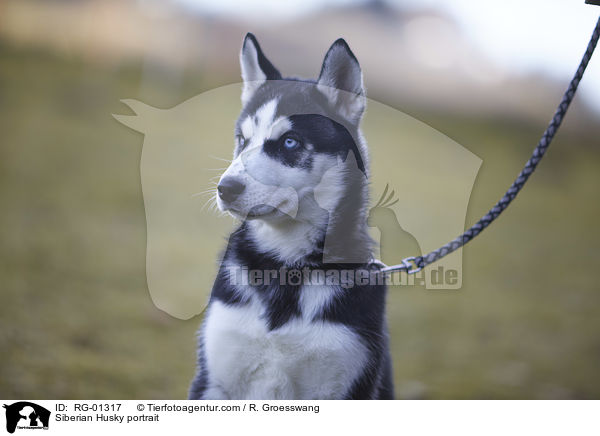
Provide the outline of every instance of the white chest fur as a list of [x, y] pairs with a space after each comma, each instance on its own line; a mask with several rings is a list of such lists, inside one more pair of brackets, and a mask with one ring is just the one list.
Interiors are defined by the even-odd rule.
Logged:
[[211, 304], [203, 330], [204, 348], [208, 373], [208, 388], [205, 393], [205, 399], [342, 399], [362, 372], [367, 360], [367, 352], [359, 337], [350, 329], [342, 325], [323, 321], [312, 321], [312, 310], [306, 310], [306, 315], [292, 320], [280, 328], [270, 331], [262, 317], [264, 308], [255, 297], [245, 306], [228, 306], [216, 300]]

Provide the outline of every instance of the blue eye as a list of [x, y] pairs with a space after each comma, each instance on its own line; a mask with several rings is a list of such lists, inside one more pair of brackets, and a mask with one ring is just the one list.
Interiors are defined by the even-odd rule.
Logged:
[[237, 135], [236, 139], [239, 147], [244, 148], [248, 140], [241, 135]]
[[284, 147], [289, 150], [291, 150], [297, 148], [299, 145], [299, 141], [291, 137], [287, 137], [284, 141]]

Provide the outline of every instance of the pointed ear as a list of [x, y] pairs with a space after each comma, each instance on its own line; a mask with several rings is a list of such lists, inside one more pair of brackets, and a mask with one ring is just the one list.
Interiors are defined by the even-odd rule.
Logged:
[[318, 89], [327, 97], [330, 102], [343, 117], [355, 123], [359, 122], [364, 111], [366, 103], [362, 74], [359, 63], [347, 44], [344, 39], [340, 38], [333, 43], [326, 54], [324, 59], [318, 81]]
[[244, 81], [241, 99], [244, 105], [248, 102], [258, 87], [267, 80], [278, 80], [282, 78], [280, 73], [264, 55], [256, 38], [252, 33], [248, 33], [244, 39], [240, 55], [241, 74]]

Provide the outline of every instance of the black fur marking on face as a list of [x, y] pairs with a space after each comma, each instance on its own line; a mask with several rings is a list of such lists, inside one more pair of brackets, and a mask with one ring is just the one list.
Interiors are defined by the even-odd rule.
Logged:
[[[264, 141], [263, 150], [265, 154], [287, 166], [308, 169], [312, 169], [312, 153], [321, 153], [340, 157], [345, 161], [349, 151], [353, 151], [357, 161], [358, 168], [364, 173], [365, 169], [361, 154], [352, 136], [344, 126], [323, 115], [315, 114], [290, 115], [288, 118], [292, 125], [292, 129], [277, 139]], [[301, 145], [291, 151], [284, 147], [284, 140], [290, 136], [299, 141]]]
[[314, 153], [323, 153], [341, 157], [345, 162], [348, 152], [352, 151], [356, 157], [358, 168], [364, 173], [365, 167], [359, 150], [350, 132], [341, 124], [323, 115], [315, 114], [302, 114], [300, 115], [292, 115], [288, 117], [292, 125], [293, 131], [298, 133], [300, 137], [305, 138], [306, 142], [311, 144], [314, 148]]
[[[313, 159], [310, 151], [306, 147], [304, 140], [299, 135], [289, 132], [274, 140], [266, 140], [263, 146], [263, 150], [266, 155], [278, 161], [287, 166], [297, 168], [302, 168], [308, 170], [312, 168]], [[292, 137], [299, 142], [299, 146], [294, 149], [288, 149], [283, 145], [287, 137]]]

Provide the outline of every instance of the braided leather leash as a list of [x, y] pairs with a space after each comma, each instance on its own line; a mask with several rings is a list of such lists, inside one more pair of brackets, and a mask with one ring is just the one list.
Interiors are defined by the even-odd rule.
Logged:
[[568, 87], [551, 121], [533, 152], [532, 157], [526, 162], [525, 166], [503, 197], [476, 223], [461, 235], [443, 246], [423, 256], [404, 258], [400, 264], [389, 266], [378, 260], [374, 260], [370, 263], [384, 273], [390, 273], [396, 271], [404, 271], [411, 275], [418, 272], [426, 266], [448, 255], [472, 240], [494, 221], [508, 206], [512, 202], [534, 171], [544, 155], [562, 122], [594, 51], [600, 35], [600, 18], [599, 18], [585, 52], [577, 70]]

